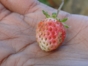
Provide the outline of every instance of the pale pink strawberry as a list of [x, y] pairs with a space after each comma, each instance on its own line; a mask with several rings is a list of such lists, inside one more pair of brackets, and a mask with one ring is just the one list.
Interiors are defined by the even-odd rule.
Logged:
[[66, 34], [63, 24], [57, 20], [53, 18], [48, 18], [43, 21], [41, 23], [40, 21], [37, 27], [36, 32], [37, 41], [42, 50], [47, 51], [51, 51], [56, 49], [61, 45], [65, 38]]
[[41, 49], [45, 51], [51, 51], [57, 49], [63, 42], [66, 36], [66, 32], [64, 26], [67, 28], [69, 27], [63, 22], [66, 22], [67, 19], [66, 18], [62, 20], [58, 19], [57, 16], [61, 9], [64, 3], [64, 0], [62, 0], [62, 2], [60, 6], [57, 11], [57, 13], [52, 13], [52, 16], [51, 16], [46, 12], [43, 10], [43, 13], [46, 17], [46, 19], [42, 20], [44, 21], [39, 22], [36, 30], [36, 35], [37, 41]]

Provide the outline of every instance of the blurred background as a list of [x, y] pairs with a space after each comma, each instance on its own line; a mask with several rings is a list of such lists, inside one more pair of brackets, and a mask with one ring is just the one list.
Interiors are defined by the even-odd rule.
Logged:
[[[65, 3], [62, 9], [63, 10], [65, 11], [73, 14], [77, 14], [88, 15], [88, 0], [65, 0]], [[38, 0], [41, 2], [47, 5], [57, 9], [61, 3], [62, 0]]]

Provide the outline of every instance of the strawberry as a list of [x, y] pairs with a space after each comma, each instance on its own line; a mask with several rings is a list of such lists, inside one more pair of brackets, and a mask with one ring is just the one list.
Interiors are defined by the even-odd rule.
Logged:
[[36, 31], [36, 35], [37, 41], [41, 49], [45, 51], [51, 51], [57, 49], [63, 42], [66, 36], [66, 32], [64, 26], [68, 28], [69, 27], [65, 24], [63, 23], [66, 22], [67, 18], [66, 18], [62, 20], [61, 20], [57, 18], [57, 14], [55, 13], [51, 14], [53, 15], [51, 17], [47, 12], [43, 11], [44, 14], [47, 18], [42, 21], [38, 23]]

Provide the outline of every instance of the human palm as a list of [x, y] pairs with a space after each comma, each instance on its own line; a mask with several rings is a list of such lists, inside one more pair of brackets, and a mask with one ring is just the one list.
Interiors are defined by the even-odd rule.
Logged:
[[37, 23], [41, 20], [45, 18], [43, 14], [42, 15], [42, 10], [46, 10], [47, 11], [51, 14], [52, 12], [56, 12], [56, 10], [40, 3], [35, 0], [21, 0], [21, 2], [18, 0], [1, 0], [1, 3], [4, 5], [0, 5], [0, 66], [71, 66], [88, 65], [87, 60], [88, 62], [87, 55], [88, 55], [87, 50], [88, 52], [87, 44], [88, 38], [87, 40], [88, 34], [87, 36], [88, 28], [87, 30], [88, 22], [87, 24], [88, 18], [88, 17], [79, 15], [72, 15], [68, 13], [61, 11], [58, 17], [61, 18], [67, 17], [68, 19], [67, 24], [71, 27], [67, 29], [66, 28], [67, 33], [67, 37], [61, 47], [55, 51], [51, 52], [45, 52], [40, 49], [36, 41], [35, 32]]

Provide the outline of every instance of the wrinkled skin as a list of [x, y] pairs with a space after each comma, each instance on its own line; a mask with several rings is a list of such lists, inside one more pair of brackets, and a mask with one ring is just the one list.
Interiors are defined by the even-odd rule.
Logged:
[[40, 3], [35, 0], [0, 0], [0, 66], [81, 66], [88, 65], [88, 37], [88, 18], [87, 16], [75, 15], [71, 14], [61, 11], [58, 17], [62, 19], [62, 18], [67, 17], [68, 19], [69, 20], [65, 23], [71, 27], [68, 29], [66, 29], [67, 33], [67, 37], [64, 42], [62, 46], [57, 50], [52, 52], [45, 52], [40, 49], [36, 41], [35, 34], [36, 26], [39, 21], [45, 18], [41, 11], [42, 9], [47, 11], [51, 14], [52, 12], [56, 12], [56, 10]]

